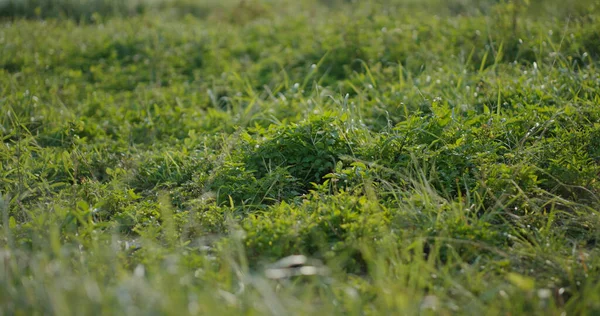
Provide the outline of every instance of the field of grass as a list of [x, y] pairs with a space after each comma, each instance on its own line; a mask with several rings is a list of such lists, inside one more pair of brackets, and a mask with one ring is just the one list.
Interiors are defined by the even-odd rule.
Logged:
[[389, 315], [598, 315], [600, 311], [600, 107], [600, 7], [599, 1], [387, 0], [370, 1], [316, 0], [236, 0], [222, 1], [0, 0], [0, 315], [164, 315], [312, 314]]

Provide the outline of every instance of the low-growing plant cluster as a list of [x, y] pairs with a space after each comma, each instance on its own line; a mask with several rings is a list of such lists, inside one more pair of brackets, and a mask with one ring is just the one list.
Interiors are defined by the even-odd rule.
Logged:
[[540, 1], [397, 1], [241, 1], [237, 2], [149, 1], [0, 1], [0, 180], [0, 313], [13, 314], [398, 314], [595, 314], [600, 312], [600, 253], [596, 246], [600, 233], [600, 73], [600, 6], [594, 1], [549, 1], [542, 11]]

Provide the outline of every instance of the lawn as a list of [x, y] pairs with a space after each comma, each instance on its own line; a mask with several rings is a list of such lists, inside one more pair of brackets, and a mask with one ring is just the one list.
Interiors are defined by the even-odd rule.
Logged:
[[600, 311], [600, 74], [600, 3], [595, 0], [423, 0], [338, 1], [334, 0], [129, 0], [0, 0], [0, 309], [0, 315], [265, 315], [598, 315]]

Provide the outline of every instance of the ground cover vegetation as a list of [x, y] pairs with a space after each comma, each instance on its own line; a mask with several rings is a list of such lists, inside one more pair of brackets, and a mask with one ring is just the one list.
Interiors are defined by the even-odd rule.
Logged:
[[34, 315], [129, 314], [410, 314], [563, 315], [600, 313], [600, 253], [598, 249], [600, 197], [600, 4], [596, 1], [434, 1], [207, 1], [5, 0], [0, 2], [0, 314]]

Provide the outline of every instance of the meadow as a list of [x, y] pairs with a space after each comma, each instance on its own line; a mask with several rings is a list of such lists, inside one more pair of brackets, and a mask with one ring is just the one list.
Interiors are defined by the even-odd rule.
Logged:
[[596, 315], [600, 314], [600, 75], [600, 3], [595, 0], [420, 0], [337, 1], [333, 0], [129, 0], [0, 0], [0, 309], [0, 315], [306, 315]]

